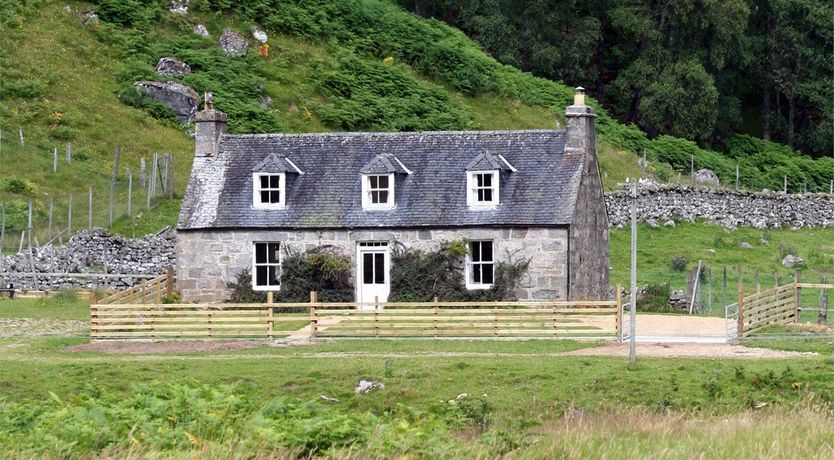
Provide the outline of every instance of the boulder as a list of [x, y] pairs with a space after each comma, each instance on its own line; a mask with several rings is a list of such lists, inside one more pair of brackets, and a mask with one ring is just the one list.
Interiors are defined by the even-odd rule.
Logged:
[[209, 37], [210, 35], [205, 25], [201, 24], [196, 24], [193, 28], [194, 33], [202, 37]]
[[177, 116], [180, 123], [186, 124], [192, 121], [198, 109], [200, 101], [199, 96], [192, 88], [175, 82], [143, 81], [138, 81], [133, 84], [137, 90], [151, 98], [160, 102], [173, 111]]
[[644, 222], [651, 228], [659, 228], [659, 226], [658, 222], [654, 219], [648, 219]]
[[268, 35], [262, 30], [256, 27], [255, 26], [252, 30], [252, 36], [259, 42], [263, 44], [263, 43], [267, 43], [268, 39]]
[[163, 57], [157, 62], [156, 71], [163, 76], [177, 76], [191, 73], [191, 69], [188, 64], [178, 59], [171, 57]]
[[745, 249], [753, 249], [753, 246], [749, 243], [745, 241], [744, 241], [739, 244], [739, 246], [740, 248]]
[[783, 267], [788, 268], [793, 268], [804, 264], [805, 260], [795, 255], [789, 254], [783, 259], [781, 263]]
[[663, 224], [665, 228], [666, 227], [675, 228], [676, 226], [675, 222], [672, 220], [668, 220]]
[[700, 169], [693, 174], [692, 178], [695, 183], [707, 184], [712, 185], [719, 185], [720, 183], [718, 176], [712, 170], [706, 169]]
[[224, 29], [219, 41], [219, 46], [224, 53], [230, 56], [239, 57], [245, 55], [249, 46], [249, 42], [242, 34], [230, 29]]
[[169, 4], [168, 9], [171, 13], [180, 14], [187, 14], [188, 10], [189, 0], [171, 0]]
[[96, 11], [85, 12], [81, 17], [81, 23], [86, 26], [97, 25], [99, 21], [99, 17]]
[[272, 98], [269, 96], [262, 96], [260, 99], [260, 106], [265, 109], [268, 109], [272, 107], [272, 102], [273, 104]]
[[381, 382], [364, 380], [364, 379], [359, 381], [355, 389], [355, 393], [360, 394], [366, 394], [372, 391], [379, 389], [384, 389], [385, 385]]

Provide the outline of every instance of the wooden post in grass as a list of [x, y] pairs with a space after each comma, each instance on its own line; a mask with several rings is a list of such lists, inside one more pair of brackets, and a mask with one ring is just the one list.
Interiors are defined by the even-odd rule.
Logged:
[[739, 165], [737, 162], [736, 168], [735, 187], [736, 190], [740, 189], [739, 188], [739, 176], [740, 178], [739, 169]]
[[310, 332], [311, 336], [311, 340], [316, 338], [318, 331], [318, 322], [316, 304], [318, 300], [316, 291], [310, 291], [310, 303], [312, 304], [310, 308], [310, 322], [311, 328]]
[[274, 334], [274, 307], [272, 307], [274, 300], [274, 296], [272, 290], [267, 293], [267, 304], [269, 305], [268, 309], [267, 330], [267, 335], [269, 339], [272, 339]]
[[121, 152], [120, 146], [117, 145], [115, 149], [114, 155], [113, 168], [111, 173], [109, 193], [109, 221], [108, 227], [112, 227], [113, 222], [114, 202], [114, 198], [117, 178], [118, 178], [119, 165]]
[[71, 163], [72, 155], [72, 144], [67, 142], [66, 147], [65, 160], [67, 164]]
[[378, 300], [379, 302], [378, 296], [374, 296], [374, 328], [375, 336], [379, 336], [378, 315]]
[[48, 240], [52, 240], [52, 232], [53, 218], [54, 198], [51, 194], [50, 197], [50, 201], [48, 217]]
[[127, 208], [127, 212], [128, 218], [132, 218], [132, 183], [133, 181], [131, 168], [127, 170], [128, 182], [128, 187]]
[[434, 318], [433, 320], [434, 336], [437, 337], [438, 331], [438, 322], [437, 317], [439, 313], [438, 304], [439, 300], [437, 296], [433, 296], [433, 303], [435, 304], [433, 307], [433, 312]]
[[88, 229], [92, 231], [93, 225], [93, 190], [92, 186], [88, 186]]
[[801, 281], [801, 271], [797, 270], [795, 273], [794, 281], [795, 301], [795, 315], [794, 322], [798, 324], [801, 310], [801, 288], [799, 288], [799, 284]]
[[614, 289], [614, 299], [617, 303], [617, 316], [614, 317], [614, 329], [617, 334], [617, 340], [623, 341], [623, 288], [618, 282]]
[[737, 327], [737, 335], [739, 339], [743, 338], [744, 334], [744, 285], [741, 271], [739, 268], [738, 300], [737, 307], [738, 312]]
[[166, 272], [166, 291], [165, 295], [170, 297], [173, 293], [174, 287], [174, 267], [169, 265]]
[[784, 175], [783, 189], [783, 193], [787, 194], [787, 177], [788, 176]]
[[166, 170], [167, 176], [166, 180], [167, 186], [167, 198], [172, 200], [174, 192], [174, 169], [173, 154], [168, 152], [167, 157], [167, 165]]
[[755, 282], [756, 294], [759, 294], [761, 291], [761, 289], [759, 277], [759, 272], [757, 269], [755, 272], [755, 279], [754, 277]]
[[[2, 208], [0, 208], [0, 255], [2, 255], [3, 250], [5, 241], [6, 213], [5, 212], [6, 208], [5, 206], [5, 202], [2, 203]], [[3, 260], [1, 256], [0, 259]]]
[[53, 174], [57, 174], [58, 164], [58, 156], [57, 147], [53, 147]]
[[67, 230], [67, 237], [70, 238], [72, 234], [72, 207], [73, 195], [70, 193], [68, 196], [68, 212], [67, 217], [68, 215]]
[[24, 136], [23, 131], [21, 126], [19, 129], [19, 137], [20, 145], [23, 146], [25, 145]]
[[726, 307], [727, 305], [727, 268], [725, 265], [723, 268], [722, 290], [722, 306]]

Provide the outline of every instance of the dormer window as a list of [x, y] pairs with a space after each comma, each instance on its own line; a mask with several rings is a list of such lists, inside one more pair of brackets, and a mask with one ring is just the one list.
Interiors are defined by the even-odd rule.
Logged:
[[467, 188], [467, 204], [470, 208], [479, 209], [489, 209], [498, 206], [500, 202], [500, 187], [501, 171], [514, 172], [518, 171], [500, 153], [495, 155], [489, 152], [482, 152], [467, 165]]
[[286, 157], [272, 153], [252, 168], [253, 188], [253, 209], [282, 209], [286, 207], [287, 185], [287, 174], [303, 175], [304, 174], [293, 161]]
[[469, 192], [468, 201], [468, 205], [472, 207], [487, 206], [491, 207], [499, 205], [499, 176], [498, 171], [477, 171], [473, 172], [468, 172], [468, 188]]
[[389, 174], [371, 174], [363, 175], [362, 192], [362, 204], [364, 209], [390, 209], [394, 207], [394, 173]]
[[395, 187], [397, 175], [407, 176], [413, 173], [398, 158], [390, 154], [378, 154], [361, 169], [361, 179], [362, 207], [366, 210], [386, 210], [395, 208]]
[[254, 173], [253, 178], [254, 182], [253, 187], [254, 192], [253, 201], [255, 209], [281, 209], [285, 207], [286, 185], [286, 175], [283, 173]]

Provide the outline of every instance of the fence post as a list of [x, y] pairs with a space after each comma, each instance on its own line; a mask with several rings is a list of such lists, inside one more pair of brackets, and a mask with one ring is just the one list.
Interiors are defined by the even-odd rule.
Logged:
[[[5, 209], [5, 202], [3, 202], [0, 212], [0, 255], [2, 255], [3, 247], [4, 249], [5, 237], [6, 216]], [[2, 260], [2, 257], [0, 257], [0, 260]]]
[[67, 229], [67, 238], [69, 239], [72, 235], [71, 231], [72, 227], [72, 207], [73, 195], [69, 193], [68, 200], [68, 215], [67, 213], [68, 218]]
[[65, 160], [67, 164], [71, 163], [72, 151], [72, 144], [67, 142], [66, 147]]
[[54, 200], [54, 196], [50, 194], [50, 201], [48, 219], [48, 241], [52, 240], [52, 236], [53, 218]]
[[[818, 318], [817, 322], [820, 324], [827, 325], [827, 302], [828, 298], [825, 294], [825, 289], [821, 288], [820, 290], [819, 303]], [[827, 283], [827, 278], [824, 276], [822, 276], [820, 281], [823, 285]]]
[[166, 275], [166, 295], [168, 296], [172, 295], [174, 288], [174, 271], [173, 266], [169, 265], [167, 269]]
[[738, 323], [737, 328], [738, 330], [737, 335], [739, 339], [743, 338], [744, 334], [744, 285], [742, 275], [742, 273], [739, 269], [738, 299], [737, 307], [738, 311]]
[[740, 174], [739, 173], [739, 166], [738, 162], [736, 166], [736, 170], [735, 189], [738, 190], [739, 188], [739, 178]]
[[132, 184], [133, 180], [131, 168], [127, 170], [128, 182], [128, 187], [127, 208], [127, 212], [128, 218], [132, 219]]
[[272, 306], [274, 300], [274, 296], [272, 290], [267, 293], [267, 304], [270, 305], [268, 309], [267, 332], [268, 339], [272, 339], [274, 334], [274, 309]]
[[433, 303], [435, 304], [433, 308], [433, 313], [434, 317], [433, 322], [434, 332], [434, 336], [437, 337], [438, 333], [438, 322], [437, 317], [439, 313], [438, 304], [439, 300], [437, 296], [433, 296]]
[[374, 296], [374, 326], [375, 336], [379, 336], [378, 315], [379, 306], [378, 303], [379, 301], [378, 296]]
[[57, 175], [58, 167], [58, 156], [57, 147], [53, 147], [53, 173]]
[[795, 293], [795, 315], [794, 322], [799, 324], [799, 320], [801, 309], [801, 289], [799, 288], [799, 284], [801, 281], [801, 271], [797, 270], [795, 273], [794, 285]]
[[114, 199], [116, 183], [118, 176], [120, 157], [121, 151], [120, 146], [117, 145], [115, 149], [113, 166], [110, 183], [109, 194], [109, 227], [112, 227], [113, 221]]
[[614, 289], [614, 299], [617, 303], [617, 316], [614, 317], [614, 330], [617, 335], [617, 339], [622, 342], [623, 338], [623, 288], [618, 282], [617, 285]]
[[88, 227], [91, 231], [93, 227], [93, 190], [92, 186], [89, 186], [88, 191]]
[[316, 291], [310, 291], [310, 301], [311, 305], [310, 310], [311, 318], [310, 316], [311, 328], [311, 340], [315, 339], [317, 335], [318, 331], [318, 326], [317, 309], [315, 304], [318, 302], [317, 293]]

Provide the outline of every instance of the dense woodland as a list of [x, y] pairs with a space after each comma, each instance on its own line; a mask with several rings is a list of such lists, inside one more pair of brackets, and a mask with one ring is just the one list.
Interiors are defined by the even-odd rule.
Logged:
[[834, 10], [830, 1], [811, 0], [399, 0], [402, 5], [423, 16], [438, 18], [465, 31], [500, 61], [547, 78], [585, 86], [614, 116], [625, 122], [637, 124], [651, 136], [666, 134], [709, 143], [720, 150], [722, 141], [728, 134], [739, 131], [787, 144], [815, 156], [832, 155], [834, 94], [833, 28]]

